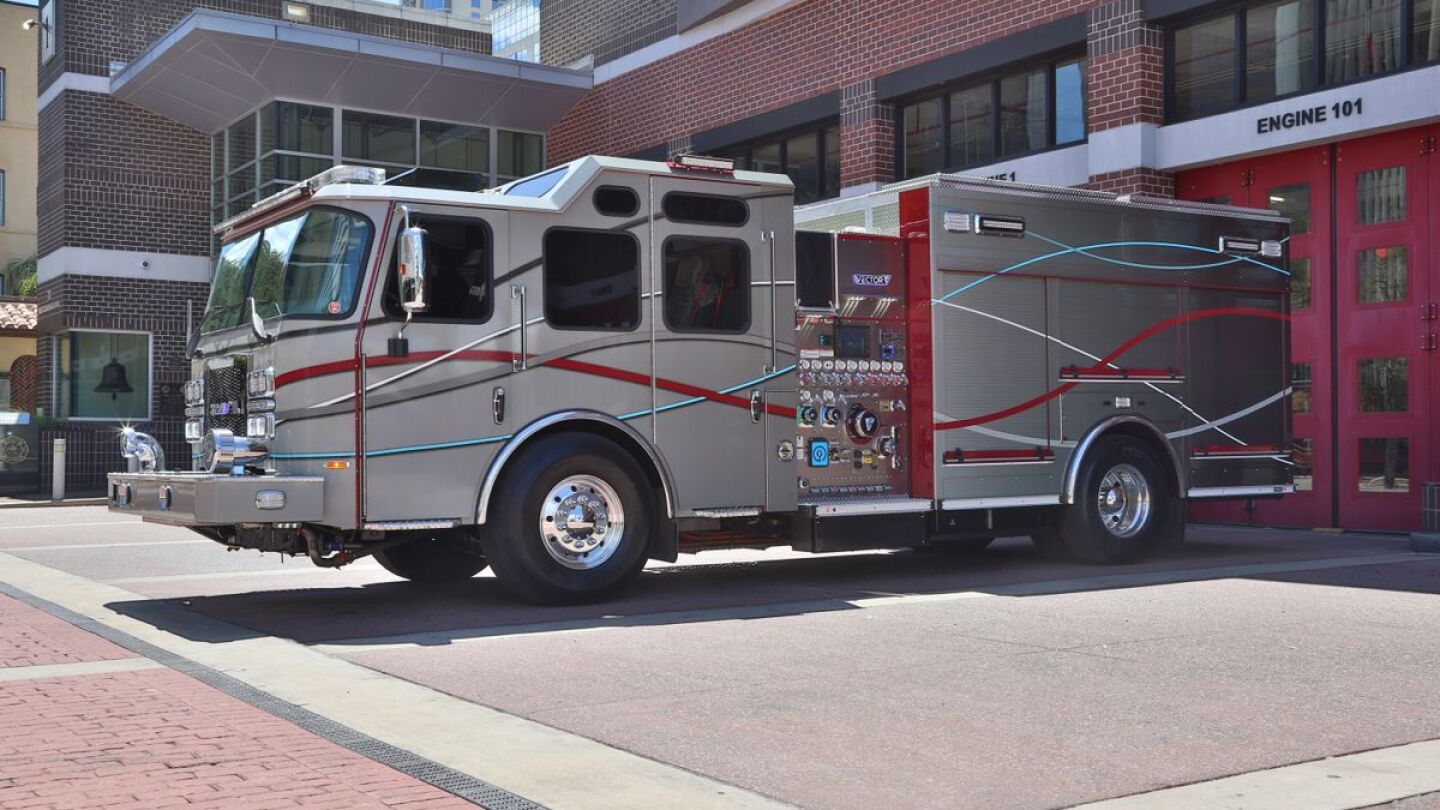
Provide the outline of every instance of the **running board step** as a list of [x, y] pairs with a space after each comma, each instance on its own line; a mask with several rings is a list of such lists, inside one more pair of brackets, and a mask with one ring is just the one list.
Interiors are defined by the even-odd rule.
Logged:
[[441, 520], [395, 521], [368, 522], [363, 525], [364, 530], [371, 531], [398, 531], [451, 529], [460, 525], [460, 521], [456, 519]]
[[698, 509], [694, 510], [695, 517], [720, 519], [757, 516], [762, 512], [761, 508], [757, 506], [749, 507], [729, 507]]

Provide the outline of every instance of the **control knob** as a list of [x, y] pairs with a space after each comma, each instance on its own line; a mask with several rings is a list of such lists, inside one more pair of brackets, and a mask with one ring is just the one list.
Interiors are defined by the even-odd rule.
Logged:
[[867, 441], [875, 436], [880, 428], [880, 420], [877, 414], [862, 405], [857, 404], [851, 408], [847, 421], [847, 426], [852, 437], [858, 441]]
[[799, 413], [800, 423], [807, 425], [814, 424], [818, 416], [817, 410], [814, 406], [806, 405], [800, 408]]
[[837, 425], [841, 420], [841, 412], [839, 408], [833, 405], [826, 405], [823, 410], [823, 418], [825, 425], [830, 426]]

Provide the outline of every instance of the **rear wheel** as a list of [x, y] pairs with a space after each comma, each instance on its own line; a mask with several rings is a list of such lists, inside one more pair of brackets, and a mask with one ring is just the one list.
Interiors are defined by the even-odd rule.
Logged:
[[645, 562], [654, 524], [653, 498], [646, 476], [630, 455], [610, 441], [587, 434], [559, 434], [539, 439], [508, 466], [494, 494], [491, 520], [486, 527], [486, 552], [502, 585], [522, 599], [550, 604], [596, 600], [620, 589], [638, 574]]
[[1070, 557], [1086, 563], [1110, 564], [1134, 561], [1157, 546], [1178, 541], [1183, 529], [1183, 502], [1170, 494], [1159, 461], [1142, 442], [1127, 436], [1110, 436], [1101, 440], [1083, 462], [1078, 477], [1075, 502], [1060, 509], [1053, 534], [1037, 536], [1037, 543], [1043, 547], [1057, 545]]
[[487, 561], [467, 532], [462, 528], [425, 534], [405, 543], [377, 552], [373, 555], [383, 568], [395, 575], [412, 581], [433, 583], [462, 581], [472, 578], [486, 567]]

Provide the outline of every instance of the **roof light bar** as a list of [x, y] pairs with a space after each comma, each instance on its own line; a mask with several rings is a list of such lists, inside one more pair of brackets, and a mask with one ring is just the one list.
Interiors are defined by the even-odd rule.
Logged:
[[727, 158], [686, 154], [681, 154], [673, 157], [666, 163], [670, 168], [712, 172], [726, 174], [733, 174], [736, 165], [732, 158]]
[[232, 229], [242, 222], [264, 212], [287, 204], [301, 198], [310, 196], [326, 186], [347, 183], [373, 185], [383, 185], [386, 181], [386, 170], [382, 168], [346, 165], [337, 165], [301, 182], [296, 183], [257, 202], [241, 213], [223, 221], [212, 229], [214, 233], [223, 233]]

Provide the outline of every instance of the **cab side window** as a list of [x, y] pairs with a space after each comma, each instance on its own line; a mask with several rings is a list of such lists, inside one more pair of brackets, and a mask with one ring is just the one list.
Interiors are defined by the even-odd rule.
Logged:
[[[426, 261], [428, 281], [428, 311], [414, 315], [414, 321], [482, 323], [489, 320], [493, 311], [491, 232], [487, 222], [475, 218], [412, 216], [412, 223], [426, 230]], [[391, 317], [404, 317], [399, 302], [395, 260], [393, 256], [384, 296], [384, 311]]]
[[641, 320], [639, 242], [628, 232], [555, 227], [545, 233], [543, 246], [544, 314], [546, 322], [555, 328], [606, 331], [629, 331], [636, 328]]
[[750, 258], [747, 246], [739, 240], [696, 236], [671, 236], [663, 245], [664, 265], [663, 296], [665, 323], [674, 332], [710, 332], [743, 333], [750, 327]]

